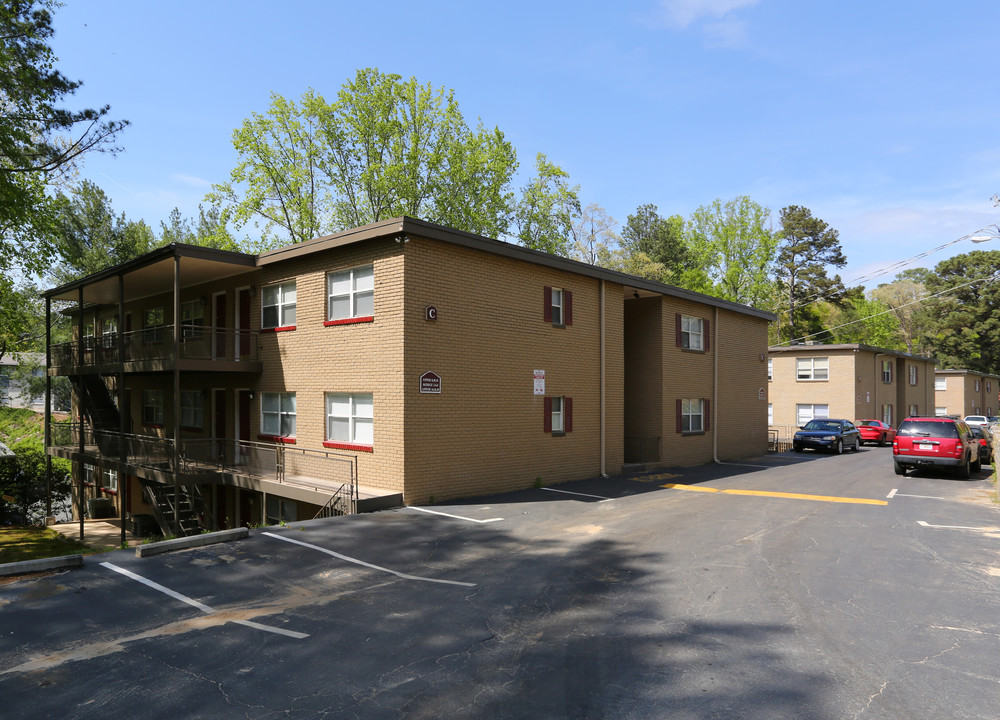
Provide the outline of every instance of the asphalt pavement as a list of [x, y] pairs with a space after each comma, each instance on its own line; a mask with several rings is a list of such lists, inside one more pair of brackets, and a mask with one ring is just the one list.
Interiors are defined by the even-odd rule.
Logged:
[[892, 473], [890, 448], [867, 448], [840, 456], [779, 454], [740, 463], [663, 470], [638, 478], [597, 479], [482, 498], [252, 530], [249, 539], [145, 558], [125, 549], [86, 557], [84, 567], [0, 585], [0, 715], [5, 718], [180, 717], [245, 718], [999, 718], [997, 644], [1000, 633], [1000, 516], [987, 471], [967, 481], [925, 474], [899, 478]]

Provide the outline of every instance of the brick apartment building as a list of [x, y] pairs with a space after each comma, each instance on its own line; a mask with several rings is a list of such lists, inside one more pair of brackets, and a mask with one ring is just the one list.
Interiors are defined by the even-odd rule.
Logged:
[[937, 369], [935, 373], [935, 403], [934, 414], [941, 416], [952, 415], [963, 417], [970, 415], [978, 415], [997, 416], [1000, 405], [1000, 376], [975, 372], [963, 369]]
[[848, 420], [877, 419], [895, 426], [907, 415], [932, 413], [934, 406], [934, 359], [860, 344], [814, 344], [769, 347], [768, 372], [769, 388], [768, 425], [779, 439], [789, 439], [796, 429], [815, 417], [843, 418]]
[[48, 348], [49, 376], [68, 375], [74, 388], [74, 422], [49, 424], [48, 452], [73, 460], [80, 505], [123, 517], [152, 517], [162, 529], [174, 532], [285, 520], [503, 491], [600, 475], [619, 475], [626, 463], [686, 465], [762, 454], [768, 445], [765, 419], [768, 312], [409, 218], [400, 217], [255, 256], [176, 244], [44, 293], [50, 315], [58, 309], [73, 318], [73, 341]]

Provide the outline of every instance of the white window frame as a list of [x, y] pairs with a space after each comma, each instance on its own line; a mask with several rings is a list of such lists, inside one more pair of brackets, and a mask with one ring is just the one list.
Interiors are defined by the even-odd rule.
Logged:
[[881, 372], [882, 378], [882, 382], [886, 384], [891, 384], [893, 381], [893, 362], [890, 360], [884, 360], [882, 363], [882, 368]]
[[773, 381], [773, 358], [768, 358], [767, 365], [767, 378], [769, 381]]
[[767, 409], [768, 417], [768, 426], [773, 426], [773, 403], [768, 403]]
[[325, 394], [326, 418], [326, 442], [371, 447], [374, 443], [374, 402], [372, 393], [343, 393], [329, 392]]
[[916, 365], [909, 365], [908, 369], [909, 379], [909, 385], [913, 386], [917, 385], [918, 370]]
[[681, 433], [687, 433], [704, 432], [704, 401], [700, 398], [681, 398]]
[[200, 390], [182, 390], [180, 393], [180, 409], [181, 413], [180, 424], [182, 428], [203, 429], [204, 425], [204, 398]]
[[562, 288], [551, 288], [551, 321], [553, 325], [563, 325], [565, 321], [564, 312], [564, 296]]
[[947, 407], [939, 406], [935, 406], [935, 417], [942, 417], [947, 415]]
[[261, 292], [261, 327], [265, 329], [286, 328], [294, 327], [296, 323], [296, 315], [297, 293], [295, 280], [264, 286]]
[[[358, 318], [374, 318], [374, 268], [373, 263], [345, 270], [327, 273], [327, 321], [348, 320]], [[335, 301], [343, 301], [347, 301], [346, 313], [340, 310], [335, 311], [334, 306]], [[334, 288], [336, 284], [346, 284], [347, 288]]]
[[912, 417], [919, 416], [919, 408], [917, 404], [911, 404], [908, 409], [908, 416]]
[[164, 394], [163, 390], [157, 389], [146, 389], [142, 391], [142, 421], [143, 425], [157, 425], [162, 426], [164, 423]]
[[260, 430], [261, 434], [273, 437], [283, 437], [294, 438], [296, 434], [296, 392], [261, 392]]
[[939, 377], [935, 379], [935, 391], [947, 391], [947, 378]]
[[882, 412], [882, 422], [883, 422], [890, 426], [894, 426], [893, 419], [894, 409], [892, 404], [884, 404]]
[[102, 488], [110, 492], [118, 492], [118, 472], [116, 469], [106, 468], [102, 470], [101, 479], [101, 484]]
[[702, 318], [681, 314], [681, 347], [685, 349], [698, 350], [704, 350], [704, 322]]
[[200, 338], [203, 334], [205, 319], [205, 308], [204, 303], [199, 299], [181, 303], [181, 316], [182, 338], [187, 339], [195, 339]]
[[805, 358], [796, 358], [796, 381], [829, 381], [829, 357], [807, 357]]
[[152, 344], [162, 342], [163, 338], [163, 330], [165, 326], [165, 311], [163, 307], [157, 307], [153, 308], [148, 308], [143, 311], [143, 344]]
[[551, 433], [561, 433], [565, 432], [565, 405], [563, 396], [553, 396], [551, 399]]
[[981, 383], [980, 379], [976, 378], [974, 382], [974, 390], [975, 392], [979, 392], [981, 388]]
[[805, 425], [811, 420], [829, 418], [829, 404], [807, 404], [796, 404], [796, 425], [800, 427]]

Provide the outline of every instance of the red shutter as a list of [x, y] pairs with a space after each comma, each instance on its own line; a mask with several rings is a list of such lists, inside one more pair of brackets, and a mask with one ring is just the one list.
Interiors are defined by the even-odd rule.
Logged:
[[572, 292], [568, 290], [564, 290], [563, 293], [564, 315], [564, 324], [568, 326], [572, 325], [573, 317]]
[[543, 424], [544, 432], [551, 433], [552, 429], [552, 424], [551, 420], [552, 412], [552, 397], [544, 397], [544, 419]]
[[564, 417], [564, 428], [567, 433], [573, 431], [572, 422], [572, 398], [568, 397], [563, 397]]
[[676, 432], [681, 434], [682, 430], [682, 400], [677, 398], [676, 403]]
[[703, 345], [706, 352], [710, 350], [710, 336], [710, 323], [707, 319], [703, 321], [704, 336], [704, 340]]
[[710, 399], [703, 399], [704, 419], [704, 429], [707, 433], [711, 428], [711, 424]]
[[676, 334], [676, 347], [681, 347], [682, 343], [682, 331], [681, 316], [678, 312], [675, 316]]
[[544, 293], [543, 312], [543, 317], [545, 322], [552, 322], [552, 290], [551, 286], [545, 286], [543, 289]]

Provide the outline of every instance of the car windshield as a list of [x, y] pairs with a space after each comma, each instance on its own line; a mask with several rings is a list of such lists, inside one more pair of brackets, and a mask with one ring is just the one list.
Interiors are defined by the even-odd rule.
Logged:
[[913, 436], [955, 438], [959, 437], [955, 423], [949, 422], [919, 421], [903, 422], [899, 429], [898, 434], [902, 436]]
[[860, 426], [865, 427], [879, 427], [879, 422], [872, 420], [865, 420], [860, 422]]
[[802, 428], [807, 431], [840, 431], [840, 425], [838, 422], [825, 420], [811, 420]]
[[984, 437], [984, 431], [980, 427], [976, 426], [971, 426], [970, 429], [972, 435], [978, 438]]

